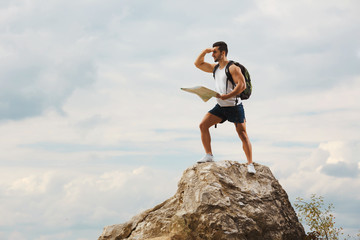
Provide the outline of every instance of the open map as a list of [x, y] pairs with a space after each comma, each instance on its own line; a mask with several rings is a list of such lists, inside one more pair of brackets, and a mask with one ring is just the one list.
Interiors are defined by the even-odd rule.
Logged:
[[206, 102], [212, 97], [216, 97], [217, 93], [217, 92], [214, 91], [203, 86], [195, 86], [197, 87], [187, 88], [182, 88], [180, 89], [188, 92], [196, 94], [205, 102]]

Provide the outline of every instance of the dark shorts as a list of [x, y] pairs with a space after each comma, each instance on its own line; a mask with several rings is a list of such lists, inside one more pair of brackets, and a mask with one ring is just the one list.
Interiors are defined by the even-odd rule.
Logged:
[[224, 107], [222, 107], [218, 104], [212, 109], [208, 112], [210, 113], [221, 118], [222, 119], [221, 123], [225, 122], [227, 120], [234, 123], [244, 123], [245, 121], [245, 116], [244, 109], [242, 103], [236, 106]]

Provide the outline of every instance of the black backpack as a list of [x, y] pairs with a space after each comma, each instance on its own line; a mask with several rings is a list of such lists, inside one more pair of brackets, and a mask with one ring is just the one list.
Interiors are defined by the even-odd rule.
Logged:
[[[227, 76], [226, 88], [227, 90], [227, 85], [229, 80], [232, 84], [234, 88], [236, 84], [235, 84], [233, 79], [229, 71], [229, 67], [233, 64], [234, 64], [239, 67], [240, 67], [242, 73], [245, 79], [246, 85], [246, 89], [238, 95], [236, 97], [236, 103], [237, 105], [238, 98], [245, 100], [249, 98], [252, 92], [252, 87], [250, 75], [248, 71], [244, 66], [237, 62], [231, 61], [230, 60], [225, 69], [225, 72]], [[218, 63], [214, 68], [213, 72], [213, 76], [215, 79], [215, 71], [218, 69], [219, 65]]]

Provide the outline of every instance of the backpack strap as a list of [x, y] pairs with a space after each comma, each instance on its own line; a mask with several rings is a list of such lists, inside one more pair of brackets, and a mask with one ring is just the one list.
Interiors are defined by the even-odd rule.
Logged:
[[[231, 60], [230, 60], [227, 65], [225, 69], [225, 72], [227, 76], [226, 88], [226, 90], [228, 86], [228, 82], [229, 80], [232, 84], [234, 88], [236, 84], [235, 83], [229, 70], [230, 66], [234, 64], [235, 64], [235, 62]], [[238, 103], [238, 96], [236, 96], [235, 99], [235, 107]]]
[[219, 68], [219, 64], [215, 65], [215, 66], [213, 70], [213, 77], [215, 80], [215, 73], [218, 68]]
[[235, 85], [234, 81], [229, 70], [230, 66], [234, 64], [234, 61], [230, 60], [227, 65], [225, 69], [225, 72], [227, 76], [227, 80], [231, 82], [234, 87]]

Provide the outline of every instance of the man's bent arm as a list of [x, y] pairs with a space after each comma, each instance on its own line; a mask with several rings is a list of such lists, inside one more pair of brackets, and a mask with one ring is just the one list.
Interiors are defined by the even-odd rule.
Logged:
[[211, 64], [204, 61], [205, 56], [208, 52], [209, 53], [213, 52], [213, 48], [208, 48], [204, 50], [203, 50], [199, 56], [197, 58], [194, 64], [195, 64], [195, 66], [203, 71], [207, 72], [212, 73], [214, 68], [215, 64]]
[[230, 93], [222, 95], [216, 96], [223, 100], [234, 97], [242, 92], [246, 89], [246, 84], [245, 79], [242, 73], [241, 74], [241, 69], [238, 67], [233, 65], [231, 66], [230, 66], [229, 70], [232, 77], [236, 86]]

